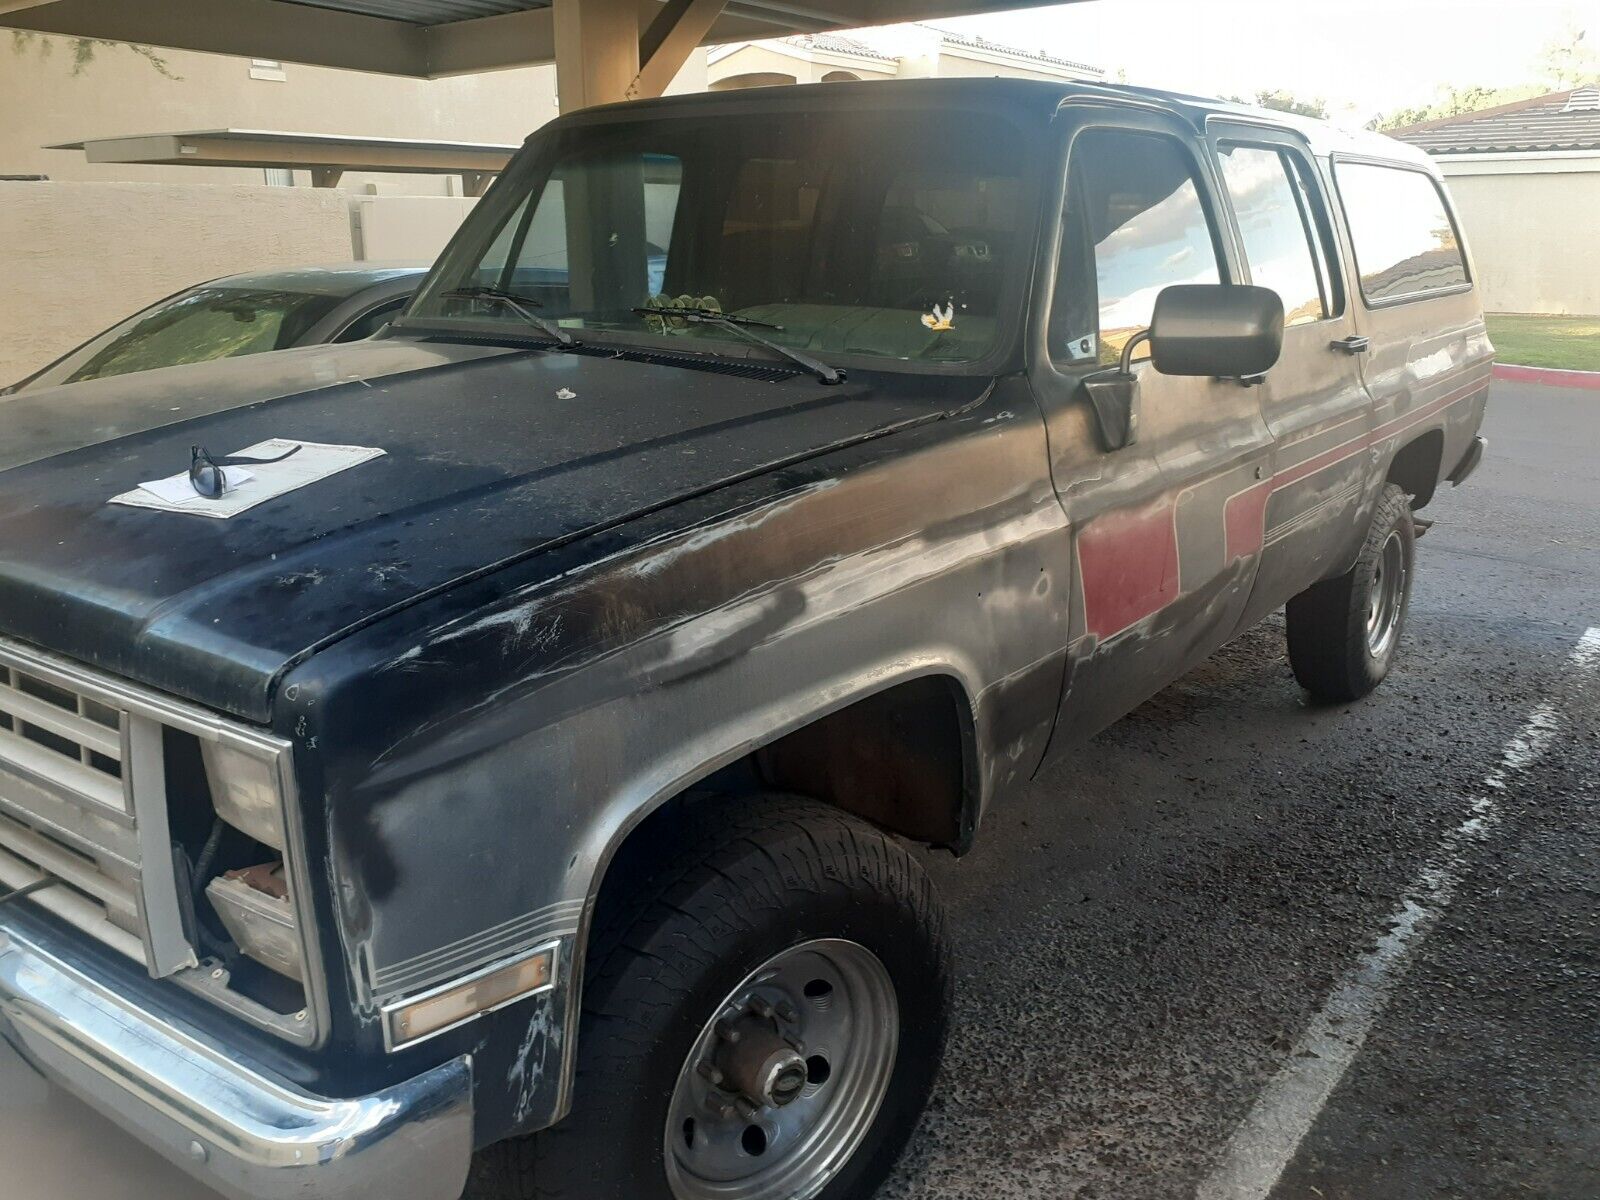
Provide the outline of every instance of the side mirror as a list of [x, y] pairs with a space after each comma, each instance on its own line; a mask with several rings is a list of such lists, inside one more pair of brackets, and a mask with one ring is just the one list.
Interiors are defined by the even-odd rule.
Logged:
[[1238, 378], [1250, 382], [1275, 364], [1280, 356], [1284, 323], [1281, 298], [1270, 289], [1246, 285], [1171, 285], [1158, 294], [1149, 328], [1131, 337], [1123, 346], [1120, 366], [1084, 377], [1079, 387], [1094, 409], [1103, 446], [1108, 452], [1125, 448], [1138, 438], [1139, 382], [1131, 367], [1135, 348], [1148, 341], [1154, 370], [1165, 375]]
[[1279, 360], [1285, 318], [1280, 297], [1270, 289], [1246, 285], [1175, 285], [1164, 288], [1157, 297], [1148, 334], [1153, 368], [1164, 375], [1241, 378], [1262, 374]]

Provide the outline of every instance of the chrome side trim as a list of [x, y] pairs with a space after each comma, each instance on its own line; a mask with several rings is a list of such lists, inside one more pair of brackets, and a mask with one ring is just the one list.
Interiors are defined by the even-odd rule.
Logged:
[[275, 1200], [279, 1197], [338, 1196], [347, 1200], [457, 1200], [465, 1182], [474, 1140], [470, 1058], [461, 1057], [372, 1095], [341, 1100], [317, 1096], [237, 1061], [233, 1053], [158, 1019], [81, 974], [15, 928], [0, 924], [0, 1033], [50, 1079], [80, 1097], [209, 1186], [241, 1200]]
[[402, 993], [416, 993], [441, 982], [453, 987], [463, 976], [485, 965], [503, 965], [522, 951], [561, 937], [575, 935], [582, 916], [584, 900], [559, 901], [407, 960], [372, 967], [369, 971], [371, 994], [386, 1003]]

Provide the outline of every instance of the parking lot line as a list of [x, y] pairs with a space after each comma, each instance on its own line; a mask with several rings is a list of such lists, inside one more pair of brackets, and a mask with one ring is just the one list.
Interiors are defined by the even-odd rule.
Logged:
[[[1433, 858], [1422, 868], [1388, 920], [1389, 928], [1339, 982], [1293, 1047], [1286, 1062], [1230, 1137], [1219, 1164], [1197, 1189], [1196, 1200], [1266, 1200], [1358, 1051], [1414, 951], [1451, 902], [1465, 869], [1467, 851], [1488, 837], [1500, 820], [1497, 795], [1513, 778], [1543, 757], [1561, 728], [1561, 715], [1555, 704], [1546, 701], [1535, 708], [1507, 744], [1497, 767], [1484, 779], [1483, 792], [1472, 800], [1463, 821], [1448, 831]], [[1600, 627], [1589, 628], [1568, 657], [1566, 669], [1581, 688], [1600, 661]]]

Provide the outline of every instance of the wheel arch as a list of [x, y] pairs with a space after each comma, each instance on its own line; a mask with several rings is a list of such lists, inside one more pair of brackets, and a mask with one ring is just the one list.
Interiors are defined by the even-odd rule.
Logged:
[[1420, 509], [1430, 502], [1435, 492], [1442, 473], [1445, 442], [1444, 430], [1439, 426], [1419, 432], [1397, 450], [1390, 460], [1385, 481], [1394, 483], [1411, 495], [1413, 509]]
[[[591, 910], [620, 847], [651, 819], [688, 794], [706, 790], [741, 792], [785, 791], [826, 802], [915, 841], [963, 852], [971, 847], [982, 805], [983, 775], [975, 690], [957, 669], [944, 665], [926, 665], [885, 680], [864, 681], [840, 694], [817, 698], [759, 737], [730, 745], [658, 787], [613, 825], [596, 857], [585, 910]], [[893, 764], [875, 778], [895, 784], [897, 804], [874, 806], [862, 787], [873, 780], [835, 771], [819, 773], [804, 757], [841, 746], [860, 752], [881, 749], [895, 756]], [[935, 718], [933, 728], [916, 726], [927, 718]]]

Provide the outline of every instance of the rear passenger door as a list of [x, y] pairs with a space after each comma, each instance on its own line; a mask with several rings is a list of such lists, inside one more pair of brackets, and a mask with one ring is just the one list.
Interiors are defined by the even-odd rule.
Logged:
[[1068, 684], [1053, 751], [1071, 745], [1115, 720], [1221, 644], [1237, 625], [1255, 576], [1255, 549], [1236, 546], [1224, 522], [1228, 499], [1265, 477], [1272, 441], [1260, 412], [1256, 389], [1232, 380], [1163, 376], [1136, 350], [1133, 365], [1140, 387], [1137, 439], [1129, 446], [1107, 451], [1081, 386], [1085, 376], [1114, 367], [1127, 340], [1148, 326], [1157, 294], [1168, 285], [1232, 282], [1236, 275], [1217, 202], [1215, 172], [1192, 128], [1161, 112], [1084, 105], [1062, 110], [1067, 147], [1062, 202], [1054, 214], [1053, 257], [1034, 305], [1029, 376], [1046, 418], [1053, 479], [1073, 529], [1076, 569]]
[[1309, 148], [1292, 132], [1265, 125], [1212, 121], [1207, 128], [1248, 281], [1278, 292], [1286, 314], [1281, 360], [1263, 376], [1257, 394], [1274, 442], [1271, 469], [1264, 479], [1228, 500], [1227, 525], [1239, 544], [1261, 552], [1256, 582], [1239, 627], [1250, 625], [1317, 580], [1340, 569], [1361, 541], [1371, 463], [1366, 452], [1373, 421], [1372, 401], [1361, 379], [1359, 331], [1346, 292], [1331, 207]]

